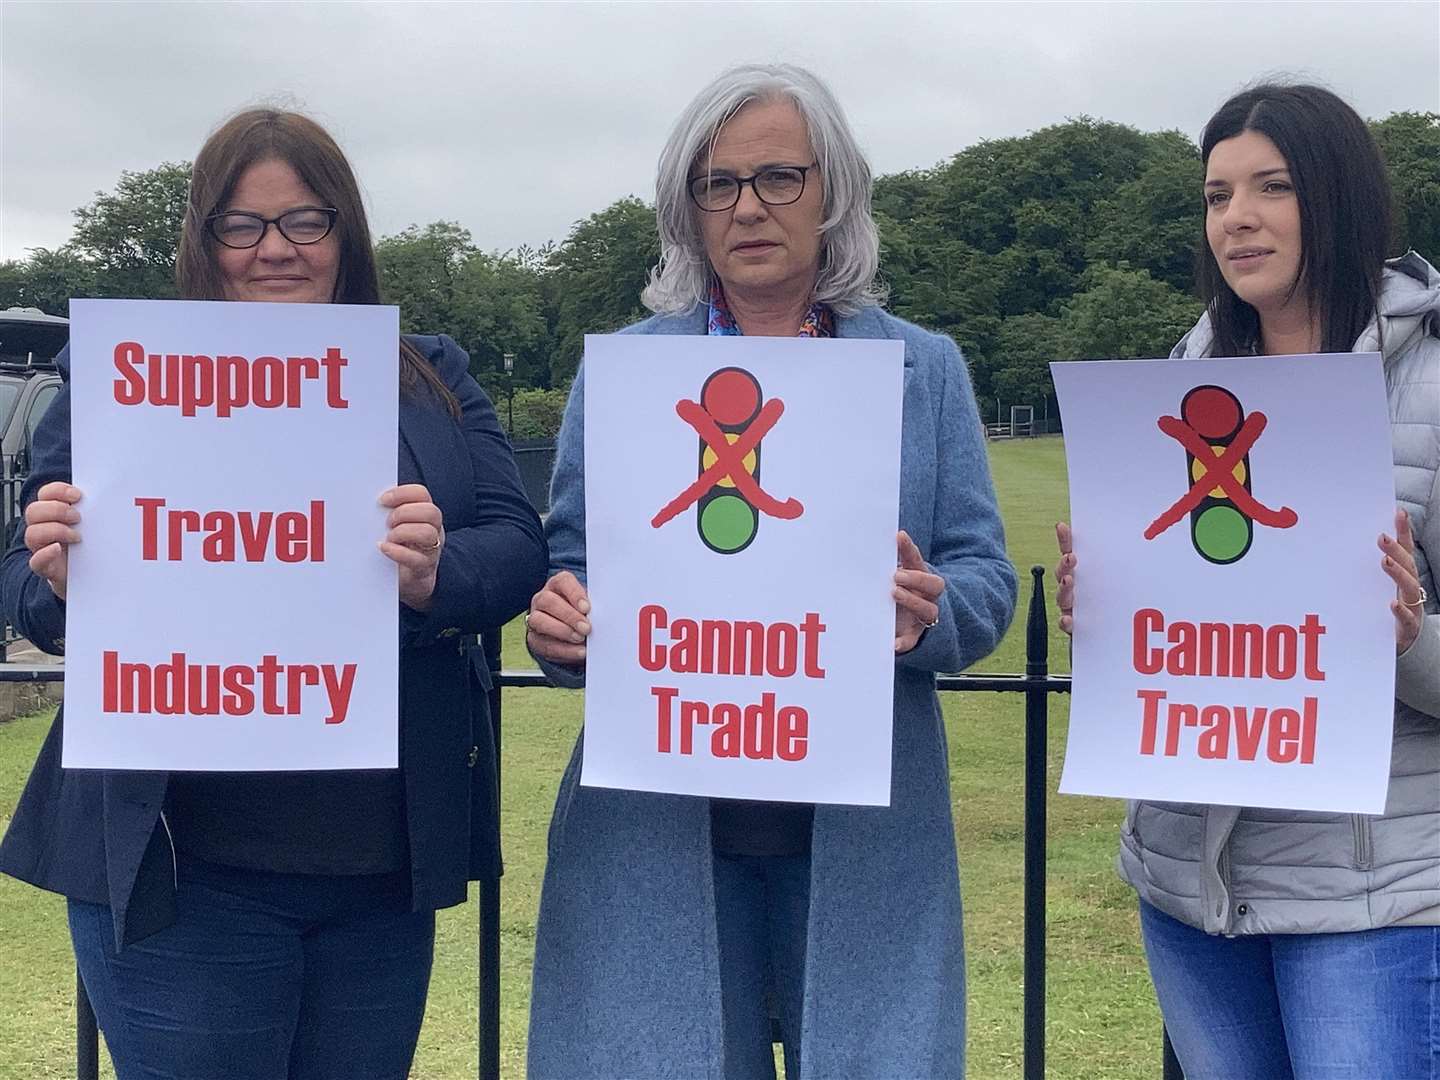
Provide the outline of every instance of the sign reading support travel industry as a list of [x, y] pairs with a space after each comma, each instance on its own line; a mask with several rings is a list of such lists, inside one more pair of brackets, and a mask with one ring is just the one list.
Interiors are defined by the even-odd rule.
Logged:
[[397, 759], [398, 615], [395, 566], [377, 550], [388, 516], [376, 500], [396, 479], [398, 311], [387, 307], [286, 304], [77, 300], [71, 306], [72, 479], [81, 492], [81, 543], [70, 548], [66, 630], [66, 698], [63, 764], [73, 768], [243, 771], [396, 767]]
[[1378, 355], [1331, 354], [1206, 360], [1074, 362], [1051, 365], [1063, 413], [1077, 561], [1072, 705], [1062, 792], [1159, 800], [1337, 812], [1380, 813], [1385, 805], [1392, 742], [1395, 656], [1392, 582], [1382, 571], [1378, 536], [1395, 531], [1392, 449], [1384, 380]]
[[583, 783], [590, 786], [766, 800], [885, 805], [889, 802], [893, 697], [896, 541], [903, 358], [902, 342], [827, 339], [617, 335], [587, 337], [585, 359], [585, 451], [588, 583], [594, 615], [588, 644]]

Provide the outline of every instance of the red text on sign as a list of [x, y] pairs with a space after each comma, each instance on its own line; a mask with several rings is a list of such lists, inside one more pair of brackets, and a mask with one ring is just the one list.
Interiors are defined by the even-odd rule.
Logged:
[[650, 690], [657, 702], [657, 751], [693, 755], [697, 727], [708, 727], [710, 731], [710, 754], [717, 758], [746, 758], [754, 760], [780, 760], [792, 762], [804, 759], [808, 751], [808, 713], [800, 706], [784, 706], [777, 710], [774, 692], [763, 692], [758, 703], [747, 705], [680, 700], [678, 688], [654, 687]]
[[823, 678], [826, 674], [819, 661], [820, 636], [827, 630], [817, 613], [807, 613], [799, 624], [784, 622], [765, 623], [749, 620], [697, 620], [679, 617], [672, 622], [664, 606], [651, 603], [640, 608], [638, 618], [639, 663], [645, 671], [656, 672], [666, 669], [683, 674], [767, 675], [783, 678], [793, 676], [799, 669], [807, 678]]
[[[1136, 693], [1142, 704], [1140, 754], [1179, 757], [1182, 738], [1187, 729], [1197, 729], [1195, 755], [1202, 760], [1256, 760], [1263, 742], [1266, 759], [1277, 764], [1314, 764], [1318, 703], [1315, 697], [1305, 696], [1301, 709], [1194, 704], [1168, 701], [1166, 691], [1141, 689]], [[1157, 746], [1163, 722], [1164, 747]]]
[[258, 665], [191, 664], [184, 652], [173, 652], [168, 663], [154, 664], [121, 661], [117, 651], [104, 651], [102, 667], [102, 711], [108, 713], [205, 716], [222, 714], [234, 717], [253, 715], [258, 704], [264, 715], [301, 715], [306, 687], [323, 687], [328, 708], [324, 724], [335, 725], [345, 721], [358, 665], [344, 664], [281, 663], [276, 655], [265, 654]]
[[163, 498], [135, 498], [135, 504], [141, 512], [141, 558], [146, 561], [159, 561], [162, 532], [166, 561], [180, 561], [184, 558], [186, 536], [204, 533], [200, 554], [206, 562], [263, 562], [272, 549], [277, 561], [289, 563], [325, 561], [325, 503], [320, 500], [311, 500], [308, 515], [298, 511], [262, 512], [213, 510], [205, 512], [167, 508]]
[[330, 409], [348, 409], [348, 401], [342, 394], [341, 375], [348, 362], [338, 347], [329, 347], [321, 357], [295, 356], [287, 357], [261, 356], [251, 360], [239, 355], [148, 353], [138, 342], [122, 342], [114, 348], [114, 366], [120, 376], [113, 384], [115, 402], [128, 406], [144, 404], [179, 408], [183, 416], [195, 416], [200, 410], [213, 408], [217, 417], [229, 417], [234, 410], [252, 405], [261, 408], [301, 408], [303, 386], [308, 382], [323, 382], [326, 404]]
[[1133, 663], [1136, 671], [1147, 676], [1163, 672], [1178, 676], [1207, 676], [1291, 679], [1300, 671], [1307, 680], [1324, 681], [1325, 675], [1319, 664], [1320, 637], [1327, 632], [1317, 614], [1307, 614], [1298, 625], [1241, 623], [1168, 621], [1158, 609], [1143, 608], [1135, 612], [1132, 622]]

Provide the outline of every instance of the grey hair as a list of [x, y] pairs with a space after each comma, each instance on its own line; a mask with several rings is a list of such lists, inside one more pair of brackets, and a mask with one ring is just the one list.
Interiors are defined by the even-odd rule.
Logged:
[[789, 101], [797, 110], [805, 123], [823, 181], [820, 267], [812, 298], [848, 315], [884, 301], [884, 290], [876, 281], [879, 258], [879, 235], [871, 213], [872, 179], [870, 168], [833, 93], [818, 77], [798, 66], [783, 65], [743, 65], [729, 68], [700, 91], [678, 118], [662, 151], [657, 170], [656, 203], [661, 255], [640, 298], [647, 308], [658, 313], [677, 313], [707, 298], [713, 274], [705, 252], [695, 209], [688, 195], [690, 172], [704, 150], [712, 147], [723, 126], [747, 104], [757, 101]]

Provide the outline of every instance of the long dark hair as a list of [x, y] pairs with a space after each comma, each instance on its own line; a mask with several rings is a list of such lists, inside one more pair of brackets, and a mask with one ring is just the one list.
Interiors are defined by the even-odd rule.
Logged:
[[[180, 296], [187, 299], [224, 299], [223, 281], [214, 254], [214, 241], [205, 227], [206, 218], [224, 206], [244, 172], [253, 165], [274, 159], [288, 164], [325, 204], [338, 209], [335, 227], [340, 251], [334, 303], [380, 304], [378, 276], [368, 225], [357, 182], [342, 150], [322, 127], [302, 114], [269, 108], [251, 108], [231, 117], [207, 139], [194, 163], [178, 251], [176, 274]], [[411, 397], [434, 396], [457, 420], [460, 414], [458, 401], [425, 357], [403, 338], [399, 347], [401, 392]]]
[[[1247, 131], [1256, 131], [1271, 140], [1286, 161], [1298, 200], [1302, 243], [1298, 278], [1291, 289], [1304, 289], [1310, 309], [1320, 319], [1322, 352], [1348, 352], [1376, 311], [1383, 265], [1391, 238], [1391, 190], [1381, 154], [1365, 122], [1350, 106], [1328, 90], [1316, 86], [1265, 83], [1241, 91], [1229, 99], [1208, 122], [1201, 138], [1202, 159], [1206, 164], [1216, 144]], [[1240, 355], [1259, 346], [1259, 314], [1227, 285], [1203, 232], [1196, 271], [1200, 297], [1206, 304], [1215, 337], [1212, 355]]]

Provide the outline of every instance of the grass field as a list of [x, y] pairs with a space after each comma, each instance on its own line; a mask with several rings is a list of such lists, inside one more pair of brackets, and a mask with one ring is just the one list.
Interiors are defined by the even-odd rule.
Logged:
[[[1159, 1075], [1160, 1025], [1139, 945], [1133, 894], [1112, 872], [1121, 805], [1113, 801], [1054, 796], [1063, 747], [1067, 703], [1063, 695], [1052, 698], [1050, 744], [1047, 1043], [1050, 1076], [1070, 1080], [1151, 1080]], [[977, 1080], [1021, 1075], [1021, 881], [1023, 710], [1018, 695], [951, 695], [945, 701], [968, 948], [969, 1075]], [[568, 691], [506, 691], [503, 813], [506, 865], [502, 904], [502, 1074], [522, 1077], [534, 923], [544, 859], [544, 837], [558, 780], [580, 724], [581, 696]], [[73, 969], [61, 900], [0, 877], [0, 1078], [24, 1080], [73, 1076]], [[1019, 619], [1001, 648], [979, 668], [992, 671], [1023, 671], [1023, 621], [1031, 563], [1053, 564], [1053, 524], [1067, 509], [1063, 449], [1058, 438], [992, 444], [991, 460], [1007, 528], [1010, 553], [1025, 580]], [[446, 1080], [475, 1075], [476, 906], [469, 904], [441, 913], [429, 1006], [413, 1076], [419, 1080]], [[49, 721], [46, 716], [0, 724], [0, 828], [5, 825]], [[513, 625], [504, 641], [506, 667], [531, 666]], [[1052, 618], [1052, 667], [1066, 671], [1068, 652]], [[893, 918], [905, 918], [904, 899], [897, 898]]]

